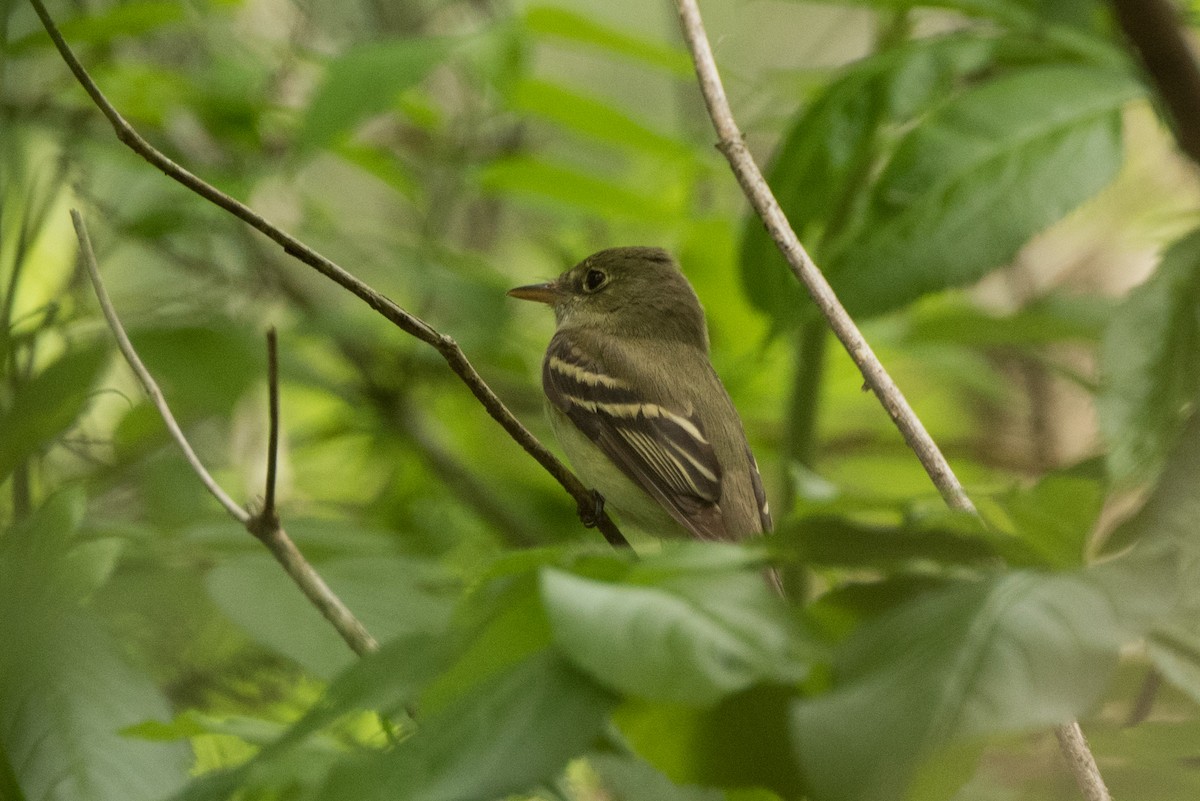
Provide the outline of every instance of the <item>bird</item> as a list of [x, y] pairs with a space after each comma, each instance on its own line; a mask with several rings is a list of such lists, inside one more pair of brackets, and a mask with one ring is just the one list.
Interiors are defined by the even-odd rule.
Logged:
[[690, 537], [704, 541], [738, 541], [772, 530], [771, 514], [758, 468], [732, 400], [710, 362], [708, 327], [700, 301], [675, 259], [663, 249], [651, 247], [616, 247], [595, 252], [553, 280], [508, 290], [511, 297], [547, 304], [553, 309], [557, 325], [542, 362], [542, 383], [552, 429], [577, 472], [625, 522], [659, 537]]

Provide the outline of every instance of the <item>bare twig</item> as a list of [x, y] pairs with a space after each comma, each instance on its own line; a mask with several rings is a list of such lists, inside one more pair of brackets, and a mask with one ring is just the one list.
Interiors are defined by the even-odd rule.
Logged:
[[1131, 46], [1135, 49], [1164, 102], [1174, 123], [1174, 135], [1181, 149], [1196, 163], [1200, 163], [1200, 71], [1184, 33], [1178, 9], [1169, 0], [1111, 0], [1115, 15]]
[[267, 465], [263, 508], [260, 514], [264, 521], [273, 521], [275, 526], [279, 524], [275, 501], [277, 473], [279, 428], [280, 423], [278, 377], [277, 332], [272, 326], [267, 333], [268, 357], [268, 407], [269, 427]]
[[423, 320], [408, 312], [335, 263], [232, 197], [222, 192], [176, 163], [151, 145], [128, 123], [107, 99], [67, 44], [40, 0], [29, 0], [62, 57], [78, 81], [111, 124], [119, 140], [161, 172], [259, 231], [282, 247], [284, 251], [349, 291], [403, 331], [434, 348], [483, 406], [490, 416], [566, 490], [576, 502], [581, 520], [596, 526], [613, 547], [629, 547], [628, 542], [608, 515], [603, 512], [596, 519], [594, 498], [590, 490], [517, 419], [479, 374], [453, 338], [438, 331]]
[[[718, 147], [725, 156], [750, 203], [762, 220], [799, 281], [804, 285], [872, 389], [924, 467], [945, 501], [951, 508], [975, 513], [975, 508], [943, 455], [909, 405], [800, 242], [745, 144], [726, 97], [696, 0], [676, 0], [684, 38], [693, 58], [701, 90], [711, 119], [718, 135]], [[1087, 801], [1108, 801], [1110, 796], [1078, 724], [1073, 722], [1055, 729], [1060, 746]]]
[[275, 518], [273, 523], [266, 522], [263, 516], [254, 516], [231, 499], [217, 483], [201, 462], [183, 433], [155, 380], [137, 354], [118, 317], [102, 281], [93, 248], [80, 212], [73, 209], [71, 215], [79, 243], [82, 257], [104, 315], [122, 353], [164, 421], [169, 432], [204, 485], [232, 517], [264, 543], [305, 595], [336, 629], [350, 648], [360, 655], [378, 649], [378, 643], [303, 557]]
[[727, 159], [747, 198], [766, 226], [796, 277], [807, 290], [862, 373], [867, 386], [872, 390], [919, 459], [948, 505], [955, 509], [975, 512], [974, 507], [946, 460], [837, 297], [798, 239], [745, 144], [731, 111], [695, 0], [676, 0], [684, 37], [691, 52], [704, 99], [718, 136], [717, 146]]

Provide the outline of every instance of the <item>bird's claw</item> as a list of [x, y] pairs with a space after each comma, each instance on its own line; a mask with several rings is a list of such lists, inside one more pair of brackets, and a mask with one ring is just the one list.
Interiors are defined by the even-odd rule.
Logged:
[[605, 499], [598, 491], [593, 489], [590, 492], [592, 503], [591, 509], [585, 503], [581, 503], [579, 507], [579, 516], [585, 527], [590, 528], [597, 526], [604, 515], [605, 503]]

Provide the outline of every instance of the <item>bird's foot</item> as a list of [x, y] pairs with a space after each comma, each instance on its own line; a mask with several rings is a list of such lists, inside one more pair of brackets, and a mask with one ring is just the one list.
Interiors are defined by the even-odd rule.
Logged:
[[590, 493], [592, 503], [590, 507], [585, 503], [579, 504], [579, 516], [585, 527], [590, 528], [597, 526], [604, 514], [605, 504], [605, 499], [598, 491], [593, 489]]

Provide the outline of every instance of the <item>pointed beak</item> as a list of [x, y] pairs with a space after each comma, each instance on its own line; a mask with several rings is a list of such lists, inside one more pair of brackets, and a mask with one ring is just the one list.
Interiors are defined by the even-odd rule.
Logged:
[[561, 296], [561, 289], [553, 282], [529, 285], [514, 288], [508, 291], [507, 295], [514, 298], [548, 304], [552, 304]]

